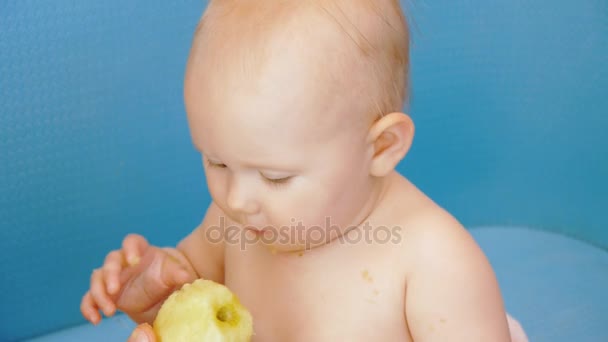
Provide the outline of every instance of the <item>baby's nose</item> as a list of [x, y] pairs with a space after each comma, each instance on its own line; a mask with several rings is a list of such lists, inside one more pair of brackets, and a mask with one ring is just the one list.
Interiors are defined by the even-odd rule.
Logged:
[[227, 198], [227, 204], [230, 209], [234, 211], [239, 212], [250, 215], [259, 212], [259, 207], [255, 197], [254, 191], [248, 187], [240, 181], [235, 181], [231, 184]]

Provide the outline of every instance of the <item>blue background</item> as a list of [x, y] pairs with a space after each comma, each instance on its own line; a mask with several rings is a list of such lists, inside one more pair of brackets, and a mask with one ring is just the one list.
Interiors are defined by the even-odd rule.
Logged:
[[[36, 335], [85, 322], [79, 314], [80, 300], [87, 288], [91, 270], [99, 266], [108, 251], [117, 247], [128, 232], [143, 233], [154, 244], [173, 245], [200, 221], [209, 202], [199, 155], [191, 146], [182, 97], [183, 74], [192, 33], [207, 2], [203, 1], [130, 1], [0, 1], [0, 277], [0, 341]], [[559, 232], [607, 248], [606, 211], [608, 199], [608, 3], [604, 0], [564, 1], [537, 0], [455, 1], [404, 1], [412, 32], [412, 101], [408, 110], [416, 124], [417, 134], [411, 151], [398, 169], [470, 228], [483, 225], [513, 225]]]

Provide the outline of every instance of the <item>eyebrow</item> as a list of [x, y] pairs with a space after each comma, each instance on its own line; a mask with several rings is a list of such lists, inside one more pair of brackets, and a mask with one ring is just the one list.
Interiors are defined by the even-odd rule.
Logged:
[[249, 168], [258, 170], [261, 172], [266, 172], [270, 173], [274, 172], [281, 173], [295, 173], [300, 172], [300, 170], [292, 167], [287, 167], [283, 166], [279, 167], [275, 166], [269, 166], [257, 165], [250, 163], [246, 163], [245, 166]]
[[[300, 168], [296, 168], [292, 167], [276, 165], [263, 165], [250, 162], [244, 162], [242, 165], [246, 168], [259, 170], [261, 172], [265, 171], [268, 172], [281, 172], [294, 173], [302, 171]], [[193, 148], [209, 159], [216, 159], [214, 158], [210, 158], [209, 155], [204, 152], [200, 146], [193, 144]]]
[[301, 172], [301, 168], [296, 168], [292, 166], [282, 165], [263, 165], [252, 162], [246, 161], [241, 164], [245, 168], [258, 170], [260, 172], [266, 172], [273, 173], [271, 172], [284, 173], [294, 173]]

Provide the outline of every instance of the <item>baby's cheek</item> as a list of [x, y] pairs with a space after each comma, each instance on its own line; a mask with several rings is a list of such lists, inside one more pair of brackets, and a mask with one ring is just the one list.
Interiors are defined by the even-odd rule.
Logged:
[[306, 211], [305, 203], [298, 198], [293, 197], [289, 198], [278, 197], [272, 199], [273, 203], [271, 206], [265, 206], [265, 215], [271, 220], [273, 225], [278, 226], [291, 226], [296, 224], [302, 220], [302, 216]]
[[275, 193], [275, 196], [268, 196], [267, 200], [272, 201], [272, 205], [266, 207], [267, 211], [266, 216], [273, 221], [272, 224], [279, 226], [294, 226], [300, 223], [305, 224], [309, 224], [311, 220], [315, 220], [315, 213], [318, 212], [319, 201], [321, 196], [317, 195], [313, 187], [307, 188], [303, 187], [295, 187], [289, 191], [282, 193]]
[[309, 228], [313, 226], [325, 226], [326, 221], [334, 219], [332, 217], [336, 203], [333, 202], [326, 189], [318, 189], [317, 191], [311, 192], [303, 199], [301, 205], [299, 205], [300, 209], [301, 219], [305, 224]]

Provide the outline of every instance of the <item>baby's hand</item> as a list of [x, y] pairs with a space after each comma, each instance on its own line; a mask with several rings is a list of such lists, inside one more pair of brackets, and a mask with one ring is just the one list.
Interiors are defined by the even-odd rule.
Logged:
[[81, 312], [86, 319], [96, 325], [101, 319], [99, 309], [107, 316], [113, 316], [117, 309], [124, 312], [137, 323], [147, 322], [152, 323], [160, 307], [166, 298], [185, 283], [192, 281], [197, 277], [186, 258], [177, 249], [161, 248], [149, 245], [145, 238], [139, 235], [131, 234], [123, 240], [122, 249], [113, 251], [108, 254], [102, 267], [93, 271], [91, 278], [90, 288], [84, 296], [81, 303]]

